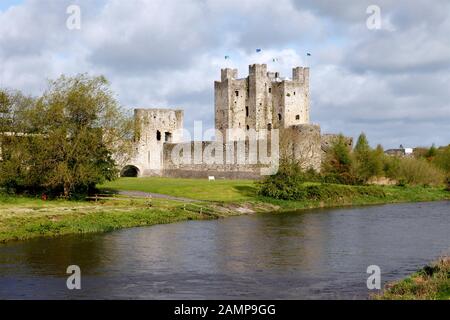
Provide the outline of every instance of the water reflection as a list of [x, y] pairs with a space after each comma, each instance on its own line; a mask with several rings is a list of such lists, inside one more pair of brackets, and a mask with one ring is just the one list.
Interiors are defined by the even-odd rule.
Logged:
[[[366, 278], [366, 267], [374, 263], [382, 268], [383, 282], [403, 277], [447, 251], [450, 246], [450, 202], [394, 205], [326, 210], [315, 210], [281, 214], [266, 214], [229, 218], [216, 221], [198, 221], [123, 230], [107, 234], [62, 237], [54, 239], [42, 239], [0, 246], [0, 298], [147, 298], [151, 299], [218, 298], [356, 298], [367, 297]], [[66, 267], [72, 264], [80, 265], [82, 272], [82, 290], [77, 292], [65, 289]]]
[[[94, 272], [99, 269], [102, 269], [104, 265], [114, 263], [104, 244], [105, 238], [97, 235], [83, 235], [81, 236], [72, 236], [60, 237], [52, 239], [36, 239], [21, 243], [15, 244], [3, 245], [0, 249], [0, 262], [1, 270], [0, 274], [10, 272], [39, 275], [64, 276], [66, 270], [61, 268], [61, 266], [68, 266], [72, 264], [78, 264], [85, 272]], [[20, 250], [16, 249], [20, 246]]]

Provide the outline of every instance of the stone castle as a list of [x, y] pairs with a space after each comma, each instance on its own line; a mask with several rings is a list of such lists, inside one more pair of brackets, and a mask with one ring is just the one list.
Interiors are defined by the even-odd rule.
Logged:
[[[183, 142], [183, 111], [171, 109], [135, 109], [134, 113], [137, 126], [135, 141], [135, 153], [122, 169], [121, 176], [147, 176], [196, 177], [200, 178], [211, 176], [218, 178], [259, 178], [263, 169], [274, 165], [249, 160], [257, 158], [257, 153], [261, 151], [262, 141], [270, 146], [268, 154], [275, 152], [292, 157], [298, 160], [304, 168], [312, 168], [318, 171], [325, 151], [336, 135], [321, 135], [320, 126], [310, 123], [310, 107], [309, 68], [295, 67], [292, 72], [292, 79], [282, 78], [278, 72], [267, 72], [267, 64], [254, 64], [249, 66], [249, 75], [244, 78], [238, 78], [238, 69], [221, 69], [221, 80], [214, 83], [215, 95], [215, 128], [216, 138], [212, 141], [197, 141]], [[249, 135], [255, 131], [259, 146], [254, 148], [248, 143]], [[271, 143], [274, 130], [278, 132], [280, 144], [274, 150], [274, 143]], [[239, 159], [239, 147], [244, 141], [243, 159]], [[174, 154], [179, 155], [184, 161], [174, 161]]]
[[215, 81], [215, 127], [225, 135], [225, 130], [238, 129], [238, 134], [233, 134], [230, 138], [235, 140], [244, 138], [241, 135], [251, 128], [260, 131], [264, 129], [270, 130], [274, 128], [287, 128], [294, 125], [309, 124], [309, 111], [310, 107], [309, 92], [309, 68], [298, 67], [293, 69], [292, 80], [282, 80], [278, 72], [268, 72], [265, 64], [257, 64], [249, 66], [249, 77], [239, 79], [237, 69], [221, 69], [221, 81]]

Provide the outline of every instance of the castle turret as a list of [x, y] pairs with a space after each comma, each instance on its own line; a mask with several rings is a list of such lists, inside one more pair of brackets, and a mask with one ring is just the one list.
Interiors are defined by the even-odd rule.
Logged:
[[144, 175], [161, 175], [163, 166], [162, 159], [163, 143], [177, 143], [183, 141], [182, 132], [184, 115], [182, 110], [168, 109], [134, 109], [134, 117], [136, 125], [135, 140], [135, 157], [129, 161]]
[[298, 81], [302, 83], [303, 84], [307, 84], [305, 85], [309, 86], [309, 68], [305, 67], [306, 68], [300, 67], [295, 67], [294, 69], [293, 67], [292, 80], [294, 81]]
[[229, 129], [238, 132], [229, 138], [233, 140], [245, 139], [245, 132], [250, 129], [258, 130], [276, 128], [309, 123], [309, 68], [297, 67], [292, 70], [292, 80], [281, 80], [278, 72], [267, 72], [267, 64], [254, 64], [249, 66], [249, 74], [247, 78], [237, 79], [237, 69], [221, 69], [221, 81], [215, 81], [215, 119], [216, 129], [221, 131], [225, 135]]
[[249, 94], [247, 104], [249, 108], [249, 116], [247, 122], [249, 127], [257, 130], [262, 129], [267, 127], [267, 120], [268, 120], [266, 116], [268, 111], [267, 95], [268, 91], [268, 84], [270, 81], [267, 74], [267, 64], [254, 64], [249, 66], [249, 75], [248, 79], [249, 87]]
[[226, 69], [221, 69], [221, 81], [225, 81], [227, 79], [237, 79], [238, 75], [238, 71], [237, 69], [225, 68]]

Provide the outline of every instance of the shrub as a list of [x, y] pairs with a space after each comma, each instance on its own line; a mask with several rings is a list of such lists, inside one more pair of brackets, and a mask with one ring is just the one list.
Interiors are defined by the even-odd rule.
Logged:
[[325, 184], [327, 183], [309, 185], [302, 183], [298, 183], [294, 185], [290, 185], [288, 189], [285, 185], [270, 183], [266, 181], [261, 184], [260, 193], [262, 195], [278, 199], [285, 200], [312, 201], [337, 201], [345, 199], [350, 201], [352, 198], [359, 197], [371, 196], [373, 197], [382, 198], [386, 196], [383, 188], [378, 186], [353, 186], [337, 184]]
[[350, 172], [339, 172], [341, 173], [333, 172], [325, 172], [323, 173], [322, 182], [327, 183], [335, 184], [354, 185], [361, 184], [364, 182], [352, 171]]
[[354, 162], [348, 145], [344, 136], [340, 135], [334, 142], [331, 148], [327, 154], [322, 166], [323, 181], [329, 183], [352, 184], [362, 183], [355, 173]]
[[278, 199], [296, 199], [302, 196], [297, 192], [301, 192], [298, 187], [305, 181], [305, 177], [298, 162], [291, 160], [281, 159], [278, 172], [274, 175], [266, 177], [261, 183], [260, 181], [258, 188], [261, 195]]
[[302, 186], [303, 191], [298, 193], [304, 197], [296, 200], [306, 200], [327, 201], [347, 199], [353, 199], [351, 198], [362, 196], [385, 197], [385, 192], [381, 187], [373, 186], [351, 186], [341, 185], [325, 184], [316, 185]]
[[396, 171], [390, 172], [395, 180], [401, 181], [405, 184], [414, 185], [442, 185], [444, 182], [445, 176], [444, 172], [440, 169], [434, 166], [427, 161], [423, 159], [407, 158], [402, 158], [398, 163], [398, 167]]
[[322, 182], [323, 177], [322, 176], [319, 172], [316, 171], [312, 168], [310, 168], [304, 172], [304, 180], [310, 182]]
[[446, 175], [450, 175], [450, 145], [442, 148], [439, 148], [434, 159], [432, 163], [443, 170], [448, 174]]
[[383, 171], [386, 176], [387, 177], [393, 179], [398, 180], [398, 173], [400, 165], [401, 160], [399, 157], [385, 156], [383, 159]]

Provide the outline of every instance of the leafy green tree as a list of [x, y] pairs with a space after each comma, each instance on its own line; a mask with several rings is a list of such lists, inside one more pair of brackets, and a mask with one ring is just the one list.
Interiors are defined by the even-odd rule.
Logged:
[[368, 154], [371, 149], [369, 145], [368, 140], [365, 134], [366, 133], [361, 133], [358, 138], [357, 141], [357, 142], [354, 148], [354, 152], [357, 154], [365, 155]]
[[35, 103], [34, 99], [24, 96], [20, 91], [0, 90], [0, 186], [16, 190], [29, 189], [29, 185], [34, 185], [33, 181], [35, 172], [32, 168], [34, 161], [31, 161], [32, 155], [36, 157], [35, 150], [40, 151], [40, 148], [31, 148], [31, 128], [34, 123], [28, 116]]
[[379, 144], [378, 144], [375, 150], [372, 151], [371, 161], [372, 171], [372, 175], [375, 176], [380, 176], [384, 175], [383, 167], [384, 163], [384, 160], [385, 156], [383, 147]]
[[325, 181], [330, 182], [342, 183], [347, 184], [354, 184], [358, 182], [354, 173], [353, 160], [350, 152], [350, 148], [347, 142], [345, 137], [341, 134], [337, 138], [332, 145], [330, 149], [327, 153], [325, 161], [323, 162], [322, 169], [325, 179]]
[[361, 133], [358, 139], [354, 149], [355, 163], [357, 175], [364, 181], [367, 181], [372, 175], [372, 169], [371, 158], [372, 152], [365, 134]]
[[9, 127], [8, 119], [10, 112], [10, 103], [9, 94], [4, 90], [0, 90], [0, 132], [5, 132], [7, 131], [7, 127]]
[[91, 78], [86, 75], [80, 75], [73, 78], [67, 78], [63, 76], [51, 83], [50, 88], [39, 101], [36, 110], [41, 110], [43, 122], [42, 124], [43, 132], [47, 137], [47, 143], [44, 148], [47, 170], [48, 170], [46, 186], [52, 189], [62, 188], [65, 198], [73, 191], [83, 192], [105, 180], [110, 180], [117, 176], [117, 171], [113, 155], [118, 144], [125, 135], [120, 129], [131, 129], [131, 125], [127, 126], [118, 104], [109, 88], [107, 80], [103, 77], [95, 77]]
[[434, 156], [435, 158], [437, 154], [437, 149], [433, 143], [432, 145], [427, 151], [425, 155], [425, 157], [429, 160], [433, 160]]
[[356, 173], [359, 179], [363, 182], [367, 182], [371, 177], [383, 175], [383, 162], [384, 152], [382, 146], [378, 145], [376, 149], [372, 150], [364, 133], [361, 133], [358, 139], [354, 149], [355, 167]]
[[62, 76], [57, 80], [50, 82], [48, 90], [40, 98], [10, 109], [10, 118], [15, 127], [15, 132], [8, 135], [10, 142], [5, 148], [6, 157], [0, 164], [2, 171], [0, 181], [3, 185], [18, 190], [24, 189], [33, 192], [45, 190], [68, 197], [74, 194], [87, 192], [98, 183], [117, 177], [117, 165], [113, 155], [131, 153], [132, 121], [122, 111], [109, 88], [107, 80], [103, 77], [91, 77], [83, 74], [75, 77]]

